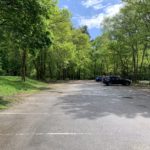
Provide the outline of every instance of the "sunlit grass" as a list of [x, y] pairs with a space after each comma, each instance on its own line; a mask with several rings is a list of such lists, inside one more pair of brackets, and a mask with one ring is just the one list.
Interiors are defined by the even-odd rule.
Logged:
[[20, 77], [4, 76], [0, 76], [0, 109], [3, 109], [7, 108], [8, 104], [10, 104], [13, 100], [10, 99], [12, 98], [7, 98], [21, 93], [32, 93], [41, 89], [47, 86], [47, 84], [45, 83], [34, 80], [27, 78], [26, 82], [21, 81], [21, 78]]

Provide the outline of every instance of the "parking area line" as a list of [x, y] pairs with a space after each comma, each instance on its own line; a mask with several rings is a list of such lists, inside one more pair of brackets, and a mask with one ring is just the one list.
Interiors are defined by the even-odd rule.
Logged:
[[0, 115], [49, 115], [49, 113], [0, 113]]
[[93, 135], [95, 134], [91, 133], [77, 133], [71, 132], [73, 133], [69, 132], [64, 132], [60, 133], [62, 132], [59, 133], [55, 132], [57, 133], [50, 132], [48, 133], [13, 133], [15, 134], [11, 133], [5, 133], [7, 134], [0, 133], [0, 136], [31, 136], [29, 135], [36, 136], [47, 136], [45, 135], [50, 136], [71, 136], [86, 135], [90, 135], [88, 136]]

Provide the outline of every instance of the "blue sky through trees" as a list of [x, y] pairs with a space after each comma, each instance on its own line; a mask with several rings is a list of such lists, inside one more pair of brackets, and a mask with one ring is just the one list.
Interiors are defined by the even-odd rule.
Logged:
[[59, 0], [59, 7], [69, 9], [69, 10], [72, 14], [72, 21], [75, 27], [84, 26], [82, 25], [87, 25], [91, 36], [93, 39], [101, 33], [101, 23], [102, 23], [104, 18], [108, 16], [113, 16], [117, 13], [119, 12], [120, 8], [124, 7], [123, 6], [123, 2], [122, 4], [121, 0]]

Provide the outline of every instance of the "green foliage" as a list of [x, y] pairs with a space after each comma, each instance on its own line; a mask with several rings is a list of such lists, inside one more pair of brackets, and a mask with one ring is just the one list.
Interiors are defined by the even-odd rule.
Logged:
[[[123, 0], [125, 1], [125, 5], [121, 10], [119, 14], [112, 18], [107, 18], [103, 24], [104, 30], [104, 32], [102, 36], [96, 39], [95, 44], [96, 49], [99, 49], [98, 52], [104, 55], [103, 58], [107, 58], [105, 61], [105, 65], [106, 63], [108, 69], [102, 68], [107, 74], [119, 74], [123, 76], [127, 76], [133, 78], [135, 81], [142, 78], [143, 78], [144, 75], [147, 80], [148, 78], [148, 73], [150, 76], [150, 64], [148, 60], [150, 57], [149, 52], [150, 54], [150, 29], [149, 31], [150, 23], [149, 12], [148, 8], [150, 7], [150, 1], [127, 0]], [[107, 33], [107, 39], [105, 39], [105, 38]]]
[[39, 79], [37, 80], [70, 79], [88, 79], [95, 78], [96, 75], [109, 74], [119, 74], [125, 76], [131, 76], [136, 80], [141, 78], [145, 72], [144, 78], [148, 78], [150, 71], [150, 23], [149, 12], [150, 4], [149, 0], [140, 1], [138, 0], [123, 0], [125, 5], [122, 9], [120, 13], [112, 18], [106, 18], [103, 24], [103, 34], [92, 41], [90, 41], [90, 36], [86, 25], [79, 28], [74, 28], [71, 22], [71, 13], [66, 9], [60, 9], [57, 5], [57, 1], [53, 0], [17, 0], [13, 1], [7, 0], [1, 0], [0, 5], [0, 75], [5, 75], [22, 76], [22, 80], [25, 81], [25, 76]]
[[0, 28], [2, 29], [3, 33], [3, 40], [7, 40], [7, 35], [11, 35], [9, 36], [9, 40], [13, 41], [13, 45], [15, 43], [16, 47], [21, 51], [21, 72], [22, 78], [25, 82], [27, 59], [27, 55], [28, 51], [27, 50], [33, 49], [44, 48], [49, 45], [51, 41], [49, 37], [49, 33], [46, 29], [45, 24], [45, 20], [47, 17], [48, 10], [45, 1], [27, 0], [19, 1], [21, 0], [12, 1], [6, 0], [2, 0], [0, 3], [0, 12], [1, 24]]
[[90, 60], [89, 56], [90, 48], [90, 38], [86, 25], [78, 29], [73, 29], [71, 21], [71, 14], [66, 9], [62, 9], [58, 8], [56, 1], [50, 0], [38, 0], [40, 1], [32, 0], [18, 0], [14, 1], [6, 0], [2, 0], [0, 3], [0, 32], [1, 30], [0, 46], [1, 64], [0, 62], [1, 70], [1, 74], [6, 75], [15, 75], [22, 76], [23, 81], [25, 81], [25, 76], [32, 77], [36, 78], [40, 80], [48, 80], [56, 78], [59, 79], [67, 79], [65, 78], [76, 79], [85, 78], [90, 76]]

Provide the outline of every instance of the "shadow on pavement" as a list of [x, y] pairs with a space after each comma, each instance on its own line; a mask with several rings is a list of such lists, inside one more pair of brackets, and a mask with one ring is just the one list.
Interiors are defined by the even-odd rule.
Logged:
[[69, 95], [65, 94], [67, 95], [62, 96], [60, 102], [56, 105], [59, 105], [67, 115], [71, 115], [73, 118], [78, 119], [82, 118], [89, 119], [97, 119], [101, 117], [107, 117], [105, 116], [115, 115], [121, 117], [130, 118], [134, 118], [139, 115], [146, 118], [150, 118], [150, 96], [142, 92], [140, 93], [131, 87], [115, 86], [117, 87], [108, 87], [96, 84], [91, 84], [87, 85], [78, 85], [79, 90], [77, 91], [79, 92], [73, 92]]

